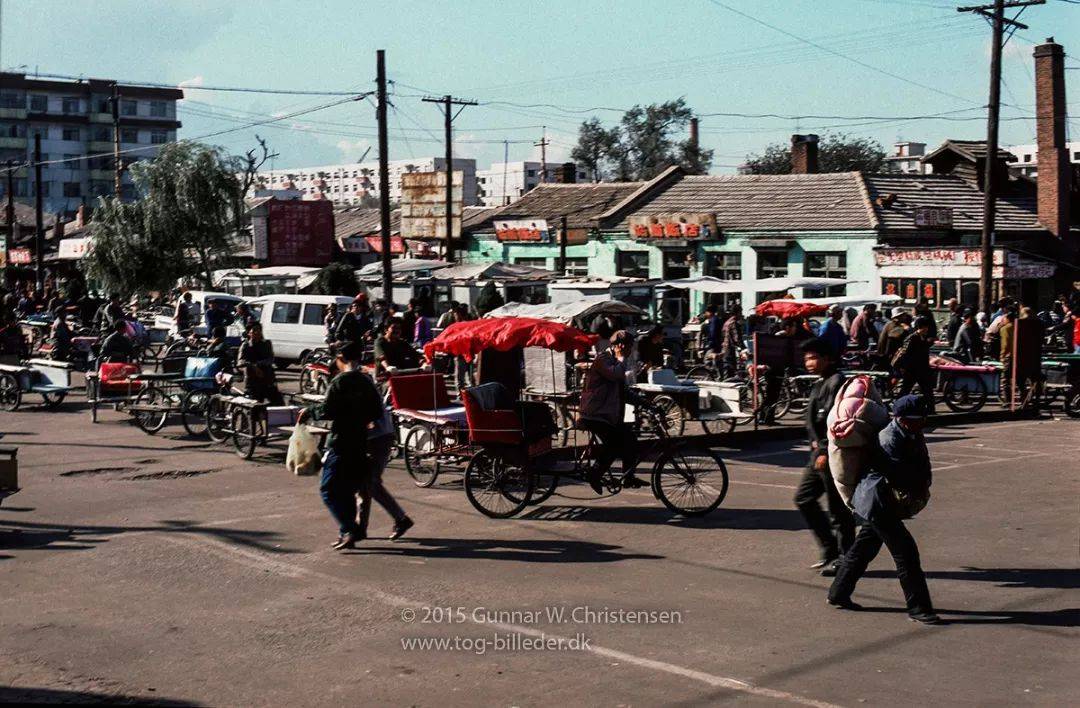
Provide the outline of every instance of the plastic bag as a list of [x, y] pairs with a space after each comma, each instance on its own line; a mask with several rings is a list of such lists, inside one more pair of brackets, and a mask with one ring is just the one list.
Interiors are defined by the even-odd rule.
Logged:
[[313, 475], [318, 471], [320, 454], [317, 440], [306, 424], [297, 424], [289, 440], [286, 461], [286, 468], [298, 476]]

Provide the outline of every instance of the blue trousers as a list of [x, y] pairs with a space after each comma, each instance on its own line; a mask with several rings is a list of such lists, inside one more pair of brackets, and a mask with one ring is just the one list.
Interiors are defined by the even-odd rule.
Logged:
[[368, 473], [366, 468], [368, 464], [367, 456], [361, 451], [355, 454], [340, 454], [336, 449], [329, 449], [324, 459], [320, 486], [320, 492], [324, 503], [337, 523], [342, 534], [349, 533], [360, 535], [361, 531], [357, 523], [357, 502], [356, 495]]

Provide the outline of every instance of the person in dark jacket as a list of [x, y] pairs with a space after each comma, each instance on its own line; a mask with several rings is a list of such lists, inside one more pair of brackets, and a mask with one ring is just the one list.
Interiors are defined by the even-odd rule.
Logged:
[[582, 428], [595, 434], [600, 443], [596, 452], [595, 464], [590, 471], [588, 482], [597, 494], [603, 494], [602, 476], [610, 469], [616, 457], [623, 459], [623, 486], [636, 487], [644, 484], [632, 474], [638, 462], [637, 442], [631, 426], [624, 421], [625, 409], [628, 395], [626, 363], [633, 350], [633, 341], [628, 331], [620, 330], [612, 334], [610, 347], [595, 358], [584, 379], [579, 408], [579, 422]]
[[67, 321], [66, 314], [62, 307], [55, 314], [54, 322], [52, 323], [50, 341], [52, 346], [50, 357], [55, 360], [66, 361], [70, 354], [73, 334]]
[[220, 366], [220, 371], [227, 372], [231, 372], [233, 368], [233, 362], [229, 345], [227, 341], [227, 332], [226, 327], [220, 325], [211, 329], [211, 337], [204, 351], [204, 356], [217, 359]]
[[959, 331], [964, 322], [966, 309], [962, 311], [956, 298], [952, 298], [947, 301], [947, 306], [950, 313], [946, 326], [945, 339], [950, 346], [955, 342]]
[[952, 346], [956, 356], [966, 363], [973, 363], [982, 360], [984, 356], [984, 350], [983, 334], [976, 321], [974, 310], [969, 308], [963, 312], [962, 323], [955, 335]]
[[[336, 364], [339, 372], [330, 383], [323, 402], [302, 412], [298, 418], [298, 424], [310, 418], [331, 421], [331, 432], [327, 440], [327, 450], [323, 463], [320, 491], [324, 503], [339, 526], [340, 535], [332, 547], [336, 550], [351, 549], [366, 536], [357, 519], [357, 492], [368, 491], [371, 468], [367, 446], [370, 427], [384, 419], [385, 411], [379, 394], [373, 383], [358, 367], [364, 348], [359, 342], [352, 341], [337, 349]], [[391, 540], [399, 538], [413, 523], [395, 503], [396, 518]], [[380, 500], [390, 495], [381, 489]]]
[[[851, 513], [836, 489], [828, 464], [827, 417], [845, 377], [837, 371], [838, 356], [828, 343], [816, 338], [807, 340], [801, 345], [804, 356], [804, 365], [810, 374], [821, 376], [811, 389], [806, 412], [806, 428], [811, 448], [810, 457], [794, 499], [795, 504], [815, 535], [821, 549], [821, 559], [812, 568], [821, 570], [823, 576], [835, 575], [837, 560], [854, 542], [855, 528]], [[828, 517], [818, 501], [822, 495], [826, 496], [829, 509]]]
[[930, 364], [930, 348], [933, 342], [932, 319], [928, 317], [920, 317], [914, 321], [913, 331], [909, 333], [892, 359], [893, 367], [902, 378], [899, 396], [910, 394], [917, 383], [920, 388], [921, 394], [927, 402], [927, 409], [932, 413], [934, 405], [935, 376]]
[[877, 333], [873, 325], [877, 308], [876, 304], [871, 303], [863, 306], [862, 312], [856, 316], [851, 325], [850, 340], [856, 351], [865, 352], [870, 348], [872, 342], [877, 341]]
[[[884, 544], [893, 557], [911, 620], [933, 625], [940, 621], [933, 608], [916, 542], [903, 524], [903, 519], [925, 506], [932, 481], [932, 469], [928, 451], [922, 431], [928, 412], [923, 398], [910, 395], [899, 398], [894, 405], [894, 419], [878, 434], [879, 445], [869, 466], [869, 472], [880, 476], [885, 481], [877, 486], [874, 493], [861, 496], [857, 487], [853, 503], [862, 518], [863, 524], [853, 544], [844, 556], [827, 597], [828, 603], [836, 608], [855, 610], [862, 608], [850, 599], [857, 583]], [[860, 486], [871, 480], [865, 478], [860, 481]]]
[[659, 369], [664, 367], [664, 349], [663, 345], [664, 333], [663, 327], [656, 325], [640, 336], [637, 342], [638, 354], [638, 360], [641, 368], [638, 374], [638, 382], [643, 383], [647, 381], [649, 369]]
[[895, 354], [902, 344], [909, 332], [912, 319], [910, 313], [899, 311], [885, 324], [879, 336], [877, 352], [882, 367], [888, 368]]
[[232, 324], [234, 318], [226, 311], [222, 302], [216, 299], [212, 299], [207, 302], [207, 308], [204, 314], [204, 319], [208, 332], [219, 326], [227, 326]]
[[741, 305], [733, 305], [728, 318], [723, 325], [721, 333], [720, 353], [721, 371], [724, 378], [734, 376], [738, 373], [738, 358], [739, 350], [744, 348], [743, 338], [744, 332], [744, 322]]
[[177, 303], [174, 312], [174, 319], [178, 333], [188, 333], [195, 325], [195, 306], [192, 300], [192, 294], [185, 291]]
[[283, 398], [277, 387], [274, 369], [274, 354], [271, 342], [264, 338], [261, 324], [255, 323], [247, 328], [247, 338], [240, 346], [237, 357], [237, 367], [244, 372], [245, 395], [259, 401], [266, 401], [275, 406], [283, 404]]
[[126, 322], [121, 319], [113, 325], [111, 333], [105, 338], [100, 347], [98, 357], [102, 360], [107, 359], [112, 362], [131, 362], [134, 356], [134, 346], [126, 334]]
[[368, 311], [367, 301], [356, 298], [350, 305], [347, 311], [338, 324], [335, 334], [336, 341], [341, 345], [350, 342], [362, 342], [370, 338], [372, 327], [372, 320]]

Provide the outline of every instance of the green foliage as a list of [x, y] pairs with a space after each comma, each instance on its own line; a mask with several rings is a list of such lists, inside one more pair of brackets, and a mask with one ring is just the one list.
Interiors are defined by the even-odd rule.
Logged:
[[[886, 151], [879, 142], [866, 138], [853, 137], [848, 134], [826, 134], [819, 140], [819, 171], [823, 173], [853, 171], [880, 172], [885, 169]], [[745, 165], [746, 171], [751, 174], [789, 174], [791, 170], [791, 155], [790, 144], [774, 143], [767, 146], [762, 154], [748, 156]]]
[[670, 166], [678, 164], [690, 174], [706, 174], [711, 166], [713, 152], [692, 144], [689, 139], [679, 141], [673, 136], [687, 129], [693, 114], [683, 98], [663, 103], [644, 106], [636, 105], [624, 114], [619, 125], [605, 129], [595, 117], [583, 122], [579, 129], [578, 143], [570, 155], [576, 162], [593, 171], [597, 180], [612, 179], [616, 181], [649, 180]]
[[331, 263], [319, 271], [311, 288], [312, 293], [323, 295], [341, 295], [353, 297], [357, 294], [359, 289], [353, 269], [350, 265], [343, 263]]
[[493, 282], [490, 281], [483, 286], [477, 298], [476, 308], [478, 313], [481, 317], [506, 303]]
[[219, 148], [193, 143], [174, 143], [163, 147], [153, 160], [133, 163], [130, 170], [138, 195], [137, 201], [125, 204], [114, 198], [102, 199], [91, 224], [92, 249], [83, 264], [86, 273], [109, 290], [127, 294], [170, 289], [182, 276], [196, 277], [206, 288], [212, 284], [212, 270], [229, 265], [236, 246], [238, 231], [244, 220], [243, 177], [237, 177], [249, 167], [245, 158], [224, 155]]

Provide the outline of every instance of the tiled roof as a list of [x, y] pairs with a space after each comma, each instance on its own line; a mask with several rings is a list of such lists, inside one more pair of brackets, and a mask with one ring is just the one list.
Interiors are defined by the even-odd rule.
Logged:
[[646, 194], [637, 205], [630, 205], [617, 216], [620, 220], [611, 227], [626, 228], [626, 216], [639, 215], [715, 212], [718, 227], [722, 229], [791, 230], [871, 229], [876, 226], [859, 172], [819, 174], [777, 175], [683, 176], [651, 197]]
[[[334, 210], [335, 237], [339, 239], [380, 234], [380, 212], [378, 208], [347, 207]], [[391, 234], [400, 234], [400, 209], [396, 209], [391, 212]]]
[[[870, 196], [879, 219], [884, 230], [915, 230], [914, 209], [920, 206], [952, 207], [953, 211], [953, 230], [980, 232], [982, 224], [983, 193], [970, 183], [956, 176], [940, 175], [867, 174], [865, 178]], [[1003, 231], [1045, 230], [1037, 222], [1037, 201], [1034, 189], [1029, 192], [1010, 193], [997, 199], [996, 228]], [[895, 200], [888, 206], [879, 205], [876, 200], [890, 194], [895, 195]]]
[[[929, 161], [944, 150], [951, 150], [972, 161], [983, 159], [988, 152], [986, 140], [964, 140], [948, 139], [940, 146], [922, 158], [923, 161]], [[999, 147], [997, 157], [1008, 162], [1015, 162], [1017, 159], [1015, 155], [1007, 150]]]
[[[35, 228], [36, 222], [36, 213], [34, 207], [19, 201], [14, 201], [13, 204], [16, 224], [22, 227], [31, 229]], [[55, 222], [55, 216], [47, 211], [43, 212], [43, 226], [48, 229], [52, 227]], [[6, 207], [6, 200], [0, 206], [0, 226], [7, 226]]]
[[587, 228], [593, 225], [595, 219], [643, 186], [644, 182], [623, 182], [619, 183], [593, 183], [559, 184], [547, 183], [539, 185], [527, 193], [520, 199], [487, 215], [481, 223], [487, 228], [496, 219], [532, 218], [545, 219], [553, 223], [566, 216], [569, 228]]

